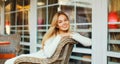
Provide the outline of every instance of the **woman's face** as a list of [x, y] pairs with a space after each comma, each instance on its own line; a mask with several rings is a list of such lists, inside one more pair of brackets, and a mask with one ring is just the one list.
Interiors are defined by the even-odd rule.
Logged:
[[64, 32], [68, 30], [70, 26], [69, 20], [67, 19], [65, 15], [61, 15], [58, 17], [57, 28], [60, 30], [58, 31], [63, 31]]

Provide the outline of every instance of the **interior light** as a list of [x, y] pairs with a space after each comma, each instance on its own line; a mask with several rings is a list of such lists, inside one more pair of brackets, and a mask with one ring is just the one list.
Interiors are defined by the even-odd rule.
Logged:
[[38, 2], [37, 5], [42, 6], [40, 5], [45, 5], [45, 3], [43, 2]]

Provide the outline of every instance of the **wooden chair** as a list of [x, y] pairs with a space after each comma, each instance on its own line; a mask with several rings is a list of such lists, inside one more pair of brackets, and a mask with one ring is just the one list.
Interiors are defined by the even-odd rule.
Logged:
[[51, 58], [44, 59], [42, 58], [37, 58], [29, 57], [25, 56], [27, 57], [22, 57], [15, 60], [14, 64], [69, 64], [70, 55], [71, 55], [74, 44], [78, 43], [77, 42], [71, 38], [65, 37], [61, 39], [63, 40], [60, 41], [60, 43], [57, 48], [55, 52]]
[[[4, 64], [4, 63], [6, 60], [16, 56], [19, 52], [20, 50], [20, 42], [21, 38], [19, 34], [12, 34], [10, 35], [0, 35], [0, 41], [1, 45], [0, 46], [0, 64]], [[2, 42], [4, 42], [6, 43], [2, 43]]]

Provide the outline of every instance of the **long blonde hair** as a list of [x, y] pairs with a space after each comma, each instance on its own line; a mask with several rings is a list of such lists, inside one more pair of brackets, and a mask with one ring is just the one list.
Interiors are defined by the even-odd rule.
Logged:
[[[70, 19], [68, 17], [64, 12], [60, 11], [56, 13], [53, 17], [50, 28], [48, 30], [44, 36], [42, 42], [42, 50], [44, 47], [45, 41], [51, 37], [53, 37], [57, 35], [59, 28], [58, 30], [57, 25], [58, 17], [61, 15], [65, 15], [68, 21]], [[70, 29], [69, 27], [68, 32]]]

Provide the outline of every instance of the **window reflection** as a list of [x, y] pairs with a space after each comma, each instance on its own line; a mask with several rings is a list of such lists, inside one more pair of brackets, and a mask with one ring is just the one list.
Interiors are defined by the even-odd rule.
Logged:
[[28, 21], [29, 23], [28, 18], [30, 6], [30, 0], [7, 0], [5, 3], [5, 21], [10, 21], [11, 25], [11, 33], [16, 33], [16, 32], [21, 34], [22, 37], [23, 35], [22, 40], [24, 42], [29, 42], [29, 32]]

